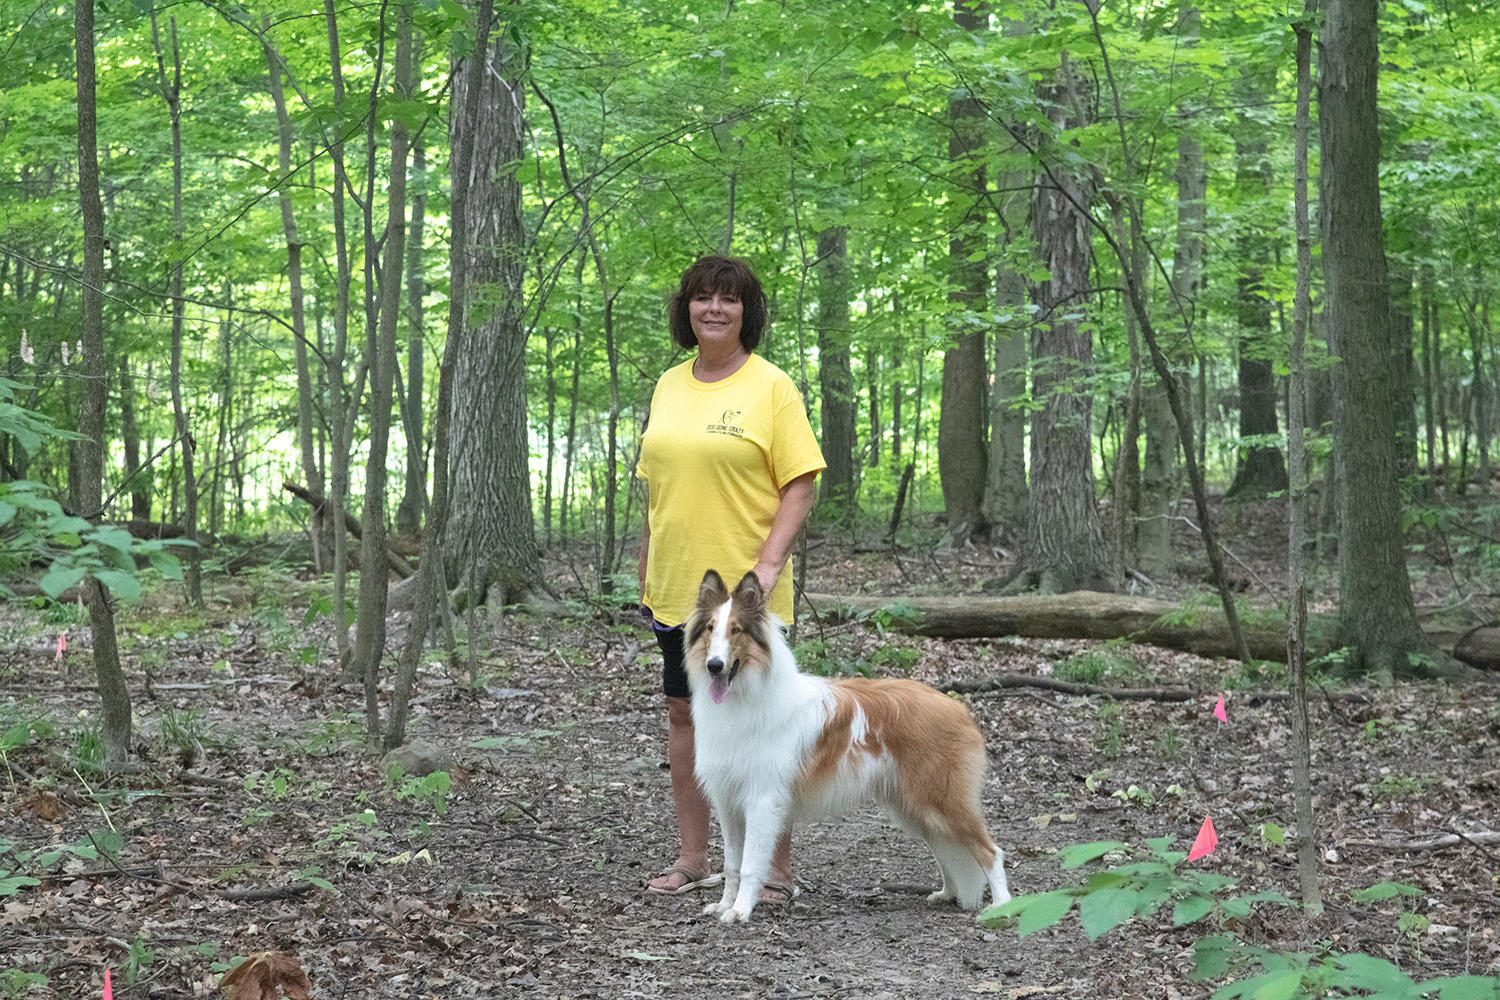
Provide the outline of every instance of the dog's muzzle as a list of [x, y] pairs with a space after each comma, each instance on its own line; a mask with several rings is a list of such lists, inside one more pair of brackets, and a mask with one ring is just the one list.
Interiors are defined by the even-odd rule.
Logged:
[[727, 695], [731, 684], [740, 668], [738, 659], [732, 668], [727, 670], [725, 662], [721, 657], [711, 657], [705, 663], [705, 667], [709, 675], [709, 685], [708, 692], [712, 701], [716, 704], [722, 703]]

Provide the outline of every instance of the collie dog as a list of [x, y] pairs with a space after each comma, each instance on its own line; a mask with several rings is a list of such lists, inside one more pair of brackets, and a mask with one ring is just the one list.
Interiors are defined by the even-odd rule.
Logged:
[[883, 805], [896, 825], [923, 838], [936, 856], [943, 886], [928, 901], [953, 901], [970, 910], [982, 905], [986, 883], [996, 904], [1010, 899], [1001, 851], [988, 836], [981, 809], [981, 788], [987, 761], [982, 735], [964, 705], [912, 680], [830, 679], [800, 673], [755, 574], [746, 574], [731, 595], [719, 574], [710, 569], [701, 584], [696, 608], [685, 626], [685, 652], [695, 735], [695, 773], [718, 817], [724, 836], [724, 885], [722, 899], [703, 910], [727, 923], [748, 921], [766, 878], [777, 838], [795, 822], [841, 815], [871, 797]]

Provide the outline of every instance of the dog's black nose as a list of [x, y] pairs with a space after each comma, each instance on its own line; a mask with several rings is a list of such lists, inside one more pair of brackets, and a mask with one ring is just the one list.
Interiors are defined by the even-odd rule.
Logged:
[[724, 661], [720, 658], [715, 657], [707, 660], [706, 667], [710, 674], [718, 674], [723, 672], [725, 666]]

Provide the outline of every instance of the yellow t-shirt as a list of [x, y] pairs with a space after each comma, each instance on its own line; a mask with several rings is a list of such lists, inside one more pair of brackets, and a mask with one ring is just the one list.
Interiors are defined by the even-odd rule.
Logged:
[[[701, 382], [693, 376], [691, 360], [666, 371], [656, 384], [636, 475], [648, 482], [650, 539], [643, 602], [663, 625], [680, 625], [692, 611], [704, 572], [716, 569], [731, 589], [752, 568], [769, 533], [780, 501], [780, 490], [794, 479], [826, 467], [806, 415], [802, 398], [791, 378], [766, 360], [753, 353], [735, 374], [716, 382]], [[770, 610], [789, 621], [794, 606], [790, 559], [769, 601]]]

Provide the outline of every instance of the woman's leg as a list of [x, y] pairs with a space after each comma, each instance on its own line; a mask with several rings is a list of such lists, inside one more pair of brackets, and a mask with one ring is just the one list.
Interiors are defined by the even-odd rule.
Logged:
[[[707, 859], [710, 808], [694, 773], [693, 725], [690, 698], [669, 696], [667, 700], [668, 710], [668, 757], [679, 839], [679, 856], [673, 865], [699, 874], [699, 879], [710, 874]], [[654, 880], [649, 884], [654, 888], [669, 890], [678, 888], [690, 880], [680, 872], [671, 872]]]

